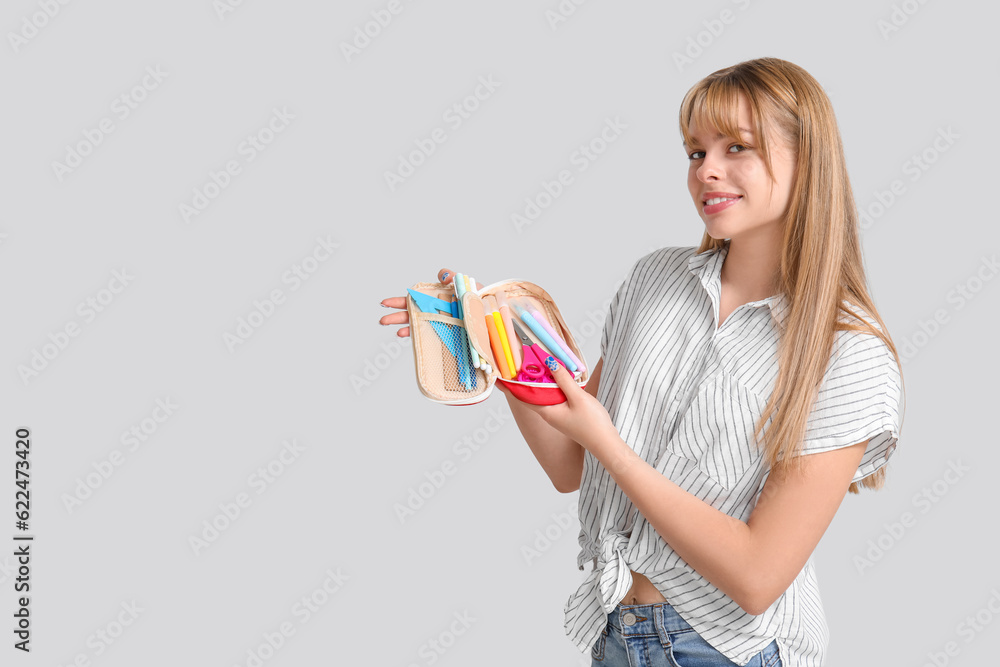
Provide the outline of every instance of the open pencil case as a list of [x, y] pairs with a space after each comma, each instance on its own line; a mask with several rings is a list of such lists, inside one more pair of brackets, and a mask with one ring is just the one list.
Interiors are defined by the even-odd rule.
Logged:
[[[577, 344], [551, 296], [539, 286], [522, 280], [505, 280], [487, 286], [478, 291], [465, 291], [460, 301], [456, 299], [454, 285], [438, 283], [418, 283], [408, 290], [407, 305], [418, 387], [429, 400], [446, 405], [469, 405], [478, 403], [489, 397], [496, 381], [503, 382], [519, 400], [536, 405], [554, 405], [565, 401], [565, 395], [549, 375], [547, 381], [528, 381], [528, 369], [539, 370], [532, 362], [535, 356], [532, 351], [552, 354], [574, 377], [579, 387], [585, 387], [591, 373]], [[507, 347], [497, 345], [501, 329], [507, 334]], [[496, 299], [509, 304], [506, 308], [496, 308]], [[524, 311], [538, 316], [522, 318]], [[488, 314], [497, 326], [489, 326]], [[536, 344], [528, 348], [521, 346], [526, 342]], [[546, 331], [557, 336], [546, 338]], [[494, 311], [503, 316], [491, 316]]]

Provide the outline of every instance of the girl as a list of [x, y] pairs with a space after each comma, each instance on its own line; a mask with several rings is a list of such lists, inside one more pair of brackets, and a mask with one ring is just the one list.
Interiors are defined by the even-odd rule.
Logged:
[[[635, 262], [612, 301], [601, 339], [601, 356], [585, 389], [579, 388], [562, 365], [549, 364], [568, 401], [547, 407], [522, 404], [500, 383], [523, 436], [557, 490], [580, 491], [580, 569], [593, 569], [565, 606], [565, 628], [570, 639], [598, 665], [817, 667], [823, 665], [829, 636], [811, 555], [847, 493], [880, 488], [901, 427], [902, 363], [868, 292], [859, 242], [858, 219], [833, 110], [823, 88], [804, 69], [783, 60], [763, 57], [717, 71], [693, 86], [680, 105], [680, 129], [689, 166], [688, 189], [706, 230], [698, 247], [662, 247]], [[407, 322], [406, 312], [383, 316], [382, 324]], [[397, 296], [382, 305], [405, 309], [405, 298]], [[453, 272], [443, 270], [438, 279], [448, 283]]]

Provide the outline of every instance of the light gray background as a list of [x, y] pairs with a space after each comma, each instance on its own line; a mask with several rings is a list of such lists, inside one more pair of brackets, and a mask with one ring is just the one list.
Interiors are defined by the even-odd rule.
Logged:
[[[676, 113], [685, 90], [712, 71], [752, 57], [775, 56], [798, 63], [820, 80], [834, 102], [858, 204], [868, 211], [898, 179], [905, 189], [862, 234], [871, 289], [898, 346], [913, 345], [903, 370], [908, 399], [903, 431], [884, 491], [848, 497], [814, 555], [832, 634], [829, 665], [921, 665], [955, 641], [948, 665], [982, 665], [994, 659], [1000, 621], [963, 632], [966, 616], [992, 621], [1000, 604], [995, 508], [997, 312], [1000, 285], [984, 260], [998, 251], [997, 217], [989, 202], [996, 184], [996, 5], [967, 2], [895, 3], [907, 22], [886, 36], [878, 23], [892, 21], [893, 2], [586, 2], [554, 30], [546, 16], [559, 2], [402, 1], [402, 10], [350, 63], [340, 49], [389, 2], [246, 2], [220, 17], [212, 2], [70, 2], [47, 20], [37, 0], [4, 3], [2, 145], [0, 437], [4, 448], [0, 576], [4, 664], [68, 665], [80, 655], [98, 665], [243, 665], [284, 622], [295, 631], [264, 664], [491, 665], [530, 664], [589, 665], [562, 633], [562, 605], [585, 575], [576, 569], [575, 495], [555, 492], [509, 418], [489, 434], [507, 404], [500, 393], [473, 408], [435, 406], [416, 390], [410, 341], [379, 325], [380, 301], [448, 266], [488, 282], [522, 277], [547, 287], [595, 363], [606, 303], [633, 260], [658, 246], [697, 244], [704, 228], [689, 198]], [[13, 452], [16, 427], [32, 429], [32, 654], [13, 651]], [[564, 168], [575, 180], [537, 220], [518, 234], [510, 219]], [[275, 288], [287, 301], [233, 353], [222, 338]], [[383, 176], [439, 126], [448, 139], [394, 192]], [[204, 211], [186, 223], [178, 209], [234, 158], [243, 169]], [[208, 548], [196, 554], [188, 541], [242, 492], [253, 500]], [[52, 167], [105, 118], [116, 128], [61, 182]], [[586, 171], [577, 171], [572, 154], [616, 117], [628, 127]], [[281, 275], [312, 252], [320, 236], [340, 247], [294, 292]], [[71, 321], [81, 331], [28, 383], [17, 372]], [[501, 84], [458, 129], [444, 121], [445, 111], [475, 92], [480, 76]], [[266, 126], [276, 107], [295, 117], [251, 163], [239, 144]], [[115, 114], [114, 100], [142, 82], [147, 66], [168, 73], [125, 120]], [[124, 461], [72, 512], [63, 500], [116, 450]], [[133, 278], [91, 323], [76, 310], [123, 269]], [[291, 438], [304, 449], [260, 495], [248, 478], [274, 460]], [[119, 438], [153, 416], [158, 398], [180, 406], [133, 452]], [[403, 523], [394, 508], [448, 464], [454, 473]], [[110, 647], [87, 637], [114, 627], [123, 602], [143, 609]], [[700, 35], [707, 47], [683, 68], [673, 58]], [[914, 181], [906, 162], [927, 150], [936, 161]], [[293, 605], [313, 594], [325, 603], [304, 622]], [[706, 26], [728, 8], [736, 19], [713, 37]], [[856, 561], [881, 542], [884, 554], [868, 568]], [[24, 21], [45, 24], [15, 49], [9, 34], [32, 33]], [[322, 591], [330, 571], [347, 578], [332, 595]], [[935, 152], [935, 136], [950, 129], [956, 141]], [[945, 476], [954, 461], [970, 468], [959, 478]], [[937, 503], [918, 499], [937, 483]], [[958, 300], [959, 284], [978, 291]]]

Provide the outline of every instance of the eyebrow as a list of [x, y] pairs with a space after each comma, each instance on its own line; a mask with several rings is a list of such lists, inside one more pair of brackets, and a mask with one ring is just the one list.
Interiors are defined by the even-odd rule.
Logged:
[[[754, 132], [750, 129], [741, 127], [737, 129], [743, 133], [753, 136]], [[718, 133], [715, 138], [716, 140], [721, 139], [727, 137], [722, 133]], [[688, 145], [686, 141], [682, 141], [682, 146], [686, 146]]]

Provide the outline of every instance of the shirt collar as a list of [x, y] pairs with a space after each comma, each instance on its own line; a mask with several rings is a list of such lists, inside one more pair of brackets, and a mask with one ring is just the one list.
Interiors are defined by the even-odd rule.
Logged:
[[[721, 293], [721, 270], [730, 245], [730, 239], [725, 239], [722, 245], [691, 256], [688, 260], [689, 272], [699, 278], [700, 282], [711, 298], [716, 307], [714, 312], [718, 313], [718, 305]], [[783, 293], [748, 303], [750, 307], [769, 307], [772, 317], [780, 326], [784, 326], [789, 306], [787, 297]]]

